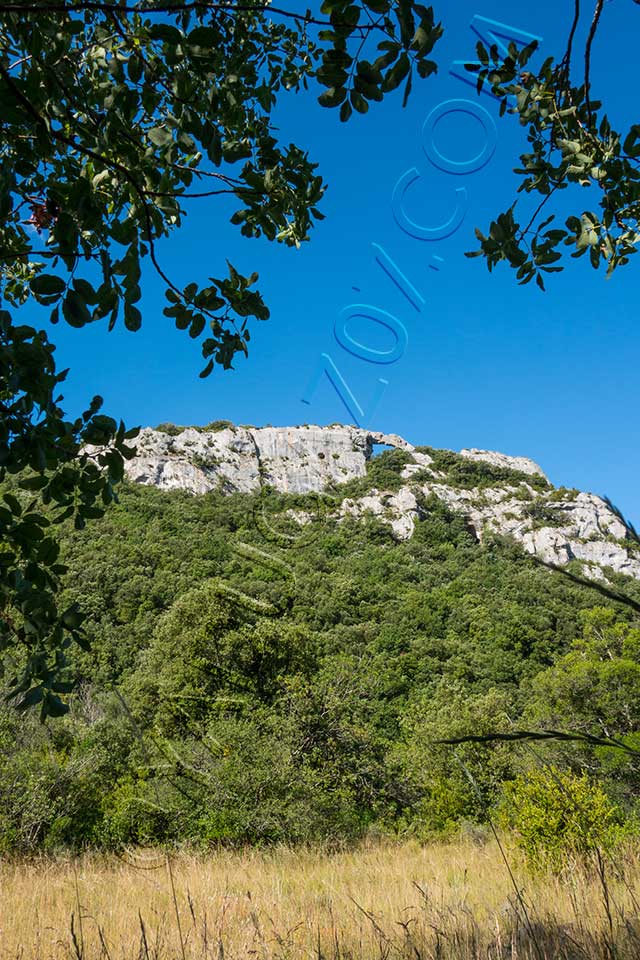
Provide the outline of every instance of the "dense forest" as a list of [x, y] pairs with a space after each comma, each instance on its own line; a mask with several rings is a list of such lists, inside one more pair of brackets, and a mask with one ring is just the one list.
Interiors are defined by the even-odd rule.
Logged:
[[[551, 768], [605, 797], [609, 819], [623, 829], [634, 828], [640, 771], [633, 753], [573, 744], [441, 744], [439, 740], [524, 727], [565, 729], [613, 736], [640, 748], [640, 630], [631, 608], [600, 585], [544, 567], [506, 539], [477, 540], [463, 518], [435, 499], [424, 504], [423, 517], [410, 541], [396, 542], [389, 527], [374, 518], [334, 520], [329, 509], [335, 495], [211, 494], [197, 496], [124, 483], [117, 504], [84, 530], [62, 529], [66, 600], [87, 613], [87, 649], [74, 652], [75, 687], [70, 715], [43, 723], [7, 704], [0, 713], [0, 852], [91, 846], [115, 849], [129, 843], [189, 842], [196, 845], [350, 840], [374, 833], [427, 838], [481, 826], [500, 816], [533, 772]], [[372, 459], [368, 478], [354, 482], [360, 492], [382, 479], [391, 489], [404, 462], [397, 451]], [[640, 584], [620, 581], [617, 588], [640, 600]]]

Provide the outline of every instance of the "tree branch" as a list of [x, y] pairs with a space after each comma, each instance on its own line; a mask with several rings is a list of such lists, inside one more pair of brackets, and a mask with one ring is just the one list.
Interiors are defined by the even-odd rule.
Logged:
[[563, 72], [563, 78], [567, 87], [570, 87], [570, 66], [573, 43], [580, 17], [580, 0], [574, 0], [574, 18], [568, 39], [567, 48], [561, 64]]
[[[262, 4], [237, 4], [232, 6], [227, 3], [213, 3], [202, 0], [191, 0], [180, 5], [167, 3], [150, 6], [143, 3], [136, 3], [129, 5], [114, 2], [110, 3], [103, 0], [79, 0], [75, 3], [56, 2], [34, 3], [0, 3], [0, 14], [12, 12], [27, 13], [70, 13], [88, 11], [107, 13], [159, 14], [164, 13], [181, 13], [186, 11], [205, 12], [211, 11], [228, 13], [241, 12], [266, 12], [305, 23], [323, 27], [331, 27], [346, 25], [326, 19], [322, 19], [272, 6], [266, 2]], [[364, 25], [358, 29], [370, 30], [374, 29], [373, 25], [368, 26]]]
[[[173, 282], [164, 271], [158, 260], [155, 245], [155, 240], [152, 220], [145, 197], [145, 191], [128, 169], [118, 162], [102, 155], [64, 135], [58, 131], [51, 130], [45, 119], [37, 110], [0, 63], [0, 75], [5, 81], [28, 112], [38, 124], [44, 126], [49, 134], [53, 139], [63, 143], [71, 149], [118, 171], [132, 187], [140, 202], [146, 228], [146, 240], [149, 246], [149, 255], [154, 269], [171, 290], [184, 301], [183, 293]], [[202, 312], [211, 319], [215, 319], [214, 315], [209, 311], [203, 308]], [[232, 320], [233, 327], [238, 332], [234, 321]]]
[[589, 123], [591, 123], [592, 117], [592, 110], [590, 98], [590, 84], [591, 54], [592, 46], [598, 27], [604, 4], [604, 0], [597, 0], [596, 6], [585, 49], [585, 99], [587, 104]]
[[520, 239], [524, 239], [526, 235], [542, 210], [559, 186], [556, 182], [549, 193], [545, 195], [542, 201], [538, 205], [526, 227], [519, 232]]

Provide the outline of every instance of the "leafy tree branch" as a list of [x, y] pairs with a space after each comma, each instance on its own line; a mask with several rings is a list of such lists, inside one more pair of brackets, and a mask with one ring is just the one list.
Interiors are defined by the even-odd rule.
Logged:
[[[605, 0], [596, 1], [584, 49], [584, 77], [572, 80], [572, 58], [575, 37], [582, 14], [580, 0], [575, 0], [574, 13], [565, 53], [558, 62], [549, 56], [537, 71], [530, 62], [538, 44], [533, 43], [519, 50], [512, 44], [505, 58], [494, 44], [488, 51], [482, 43], [478, 44], [479, 64], [467, 64], [467, 69], [478, 74], [478, 93], [487, 85], [500, 102], [500, 112], [517, 116], [526, 133], [529, 150], [520, 156], [520, 166], [513, 171], [522, 179], [517, 191], [526, 195], [537, 193], [543, 197], [524, 228], [517, 213], [518, 199], [492, 222], [487, 233], [475, 230], [481, 247], [467, 256], [484, 256], [490, 271], [500, 262], [507, 262], [516, 272], [517, 281], [523, 285], [533, 280], [544, 290], [545, 274], [560, 272], [570, 249], [572, 259], [587, 256], [593, 269], [605, 266], [608, 278], [636, 252], [640, 238], [640, 124], [632, 124], [626, 132], [614, 131], [600, 102], [591, 98], [591, 68], [594, 43], [601, 21]], [[582, 205], [559, 225], [557, 212], [542, 219], [541, 214], [558, 191], [577, 186], [594, 189], [599, 196], [598, 208], [585, 210]]]

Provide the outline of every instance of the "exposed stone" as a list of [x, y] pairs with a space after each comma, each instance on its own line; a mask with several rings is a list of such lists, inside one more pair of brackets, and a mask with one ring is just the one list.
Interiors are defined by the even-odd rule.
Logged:
[[323, 427], [299, 427], [229, 428], [213, 432], [188, 427], [174, 436], [147, 428], [143, 429], [137, 442], [139, 454], [127, 464], [128, 477], [136, 482], [153, 484], [164, 489], [182, 489], [197, 494], [220, 488], [225, 492], [252, 492], [267, 484], [283, 492], [298, 492], [320, 491], [332, 484], [338, 484], [366, 474], [366, 461], [371, 457], [372, 444], [380, 442], [366, 431], [347, 426]]
[[516, 456], [510, 456], [502, 453], [471, 448], [472, 449], [462, 449], [459, 454], [470, 459], [485, 461], [494, 466], [506, 468], [532, 475], [538, 475], [548, 479], [539, 465], [529, 458]]
[[[422, 515], [419, 499], [435, 495], [453, 510], [464, 514], [479, 540], [493, 534], [509, 536], [544, 562], [560, 565], [577, 560], [582, 561], [586, 575], [602, 579], [607, 568], [640, 579], [640, 554], [628, 539], [625, 525], [603, 499], [589, 493], [561, 495], [552, 489], [541, 493], [528, 483], [510, 487], [506, 484], [486, 489], [463, 489], [447, 485], [446, 475], [432, 468], [433, 459], [400, 437], [341, 425], [308, 427], [229, 427], [216, 431], [187, 428], [173, 436], [150, 428], [140, 431], [137, 456], [127, 463], [127, 475], [136, 482], [198, 494], [218, 489], [225, 493], [254, 491], [265, 485], [290, 493], [320, 492], [364, 475], [375, 445], [385, 445], [410, 452], [413, 462], [404, 465], [401, 476], [405, 484], [397, 491], [372, 490], [366, 497], [344, 500], [338, 512], [339, 517], [373, 515], [390, 525], [397, 540], [409, 539]], [[540, 467], [528, 458], [472, 449], [461, 451], [461, 455], [529, 475], [546, 477]], [[309, 520], [303, 510], [296, 518], [302, 524]]]
[[377, 432], [368, 434], [371, 443], [399, 448], [410, 452], [414, 450], [414, 446], [396, 434], [384, 434]]
[[397, 492], [382, 493], [374, 489], [370, 495], [355, 500], [349, 499], [344, 500], [340, 509], [340, 516], [350, 515], [359, 518], [368, 513], [381, 519], [390, 525], [397, 539], [405, 540], [410, 538], [420, 514], [417, 498], [409, 487], [403, 487]]

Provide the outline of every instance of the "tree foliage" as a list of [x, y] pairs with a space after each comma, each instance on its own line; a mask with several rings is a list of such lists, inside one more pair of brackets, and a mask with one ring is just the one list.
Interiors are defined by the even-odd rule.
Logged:
[[[427, 837], [486, 822], [500, 807], [508, 784], [547, 761], [574, 777], [585, 773], [633, 823], [638, 797], [638, 630], [629, 608], [538, 564], [508, 541], [477, 542], [463, 520], [437, 501], [428, 503], [412, 539], [400, 544], [377, 518], [337, 522], [329, 517], [292, 549], [266, 538], [254, 521], [259, 494], [195, 496], [124, 483], [119, 502], [81, 531], [70, 518], [60, 525], [61, 560], [68, 568], [60, 603], [86, 611], [84, 629], [91, 648], [75, 656], [79, 685], [69, 697], [71, 714], [42, 728], [35, 717], [0, 710], [0, 849], [185, 841], [201, 844], [352, 839], [371, 831]], [[630, 748], [616, 763], [602, 746], [534, 742], [534, 753], [512, 731], [544, 729], [552, 725], [620, 739]], [[268, 514], [273, 530], [286, 525], [290, 500], [274, 495]], [[437, 741], [475, 736], [486, 742], [448, 746]], [[371, 484], [388, 468], [382, 456], [371, 473]]]
[[[258, 276], [243, 277], [229, 264], [228, 275], [179, 289], [160, 265], [156, 243], [181, 225], [186, 199], [230, 194], [239, 204], [231, 219], [244, 235], [297, 245], [308, 238], [325, 186], [304, 149], [279, 142], [270, 117], [279, 96], [315, 81], [328, 89], [319, 98], [325, 107], [348, 101], [361, 111], [410, 77], [414, 65], [423, 76], [436, 69], [426, 56], [441, 34], [430, 9], [408, 1], [369, 0], [355, 4], [325, 0], [320, 18], [269, 9], [269, 4], [199, 3], [43, 3], [1, 5], [0, 90], [3, 130], [0, 230], [5, 299], [17, 306], [31, 295], [74, 328], [106, 318], [110, 329], [121, 320], [130, 331], [140, 327], [141, 267], [147, 257], [166, 285], [167, 315], [202, 344], [206, 376], [217, 362], [228, 368], [237, 352], [247, 352], [248, 318], [267, 319], [268, 310], [253, 287]], [[378, 56], [372, 63], [363, 57], [369, 47]]]
[[[604, 7], [604, 0], [596, 0], [581, 65], [576, 67], [574, 41], [581, 17], [580, 0], [576, 0], [574, 17], [565, 52], [561, 58], [550, 56], [537, 68], [531, 64], [537, 41], [519, 50], [511, 43], [507, 57], [494, 45], [489, 49], [478, 42], [479, 63], [467, 65], [469, 70], [476, 73], [478, 93], [486, 86], [500, 102], [500, 114], [514, 114], [525, 129], [528, 148], [520, 157], [518, 193], [541, 197], [530, 216], [516, 212], [522, 205], [519, 198], [492, 222], [487, 235], [476, 229], [481, 248], [467, 256], [484, 256], [489, 270], [505, 261], [515, 270], [518, 283], [525, 284], [533, 280], [544, 290], [545, 275], [562, 271], [565, 258], [587, 258], [594, 269], [605, 266], [608, 278], [637, 251], [640, 234], [640, 124], [632, 123], [627, 130], [615, 131], [600, 101], [593, 96], [591, 85], [592, 50]], [[584, 210], [581, 192], [574, 197], [575, 209], [560, 225], [553, 204], [559, 191], [578, 186], [596, 194], [597, 207]]]
[[560, 874], [571, 868], [576, 859], [586, 861], [600, 851], [611, 852], [621, 840], [620, 815], [601, 786], [584, 775], [580, 776], [550, 766], [542, 770], [532, 770], [507, 785], [502, 811], [503, 822], [514, 832], [517, 844], [533, 868], [549, 868]]
[[67, 372], [56, 373], [52, 346], [43, 332], [12, 324], [6, 311], [0, 311], [0, 489], [4, 489], [0, 506], [0, 653], [15, 652], [15, 659], [9, 661], [10, 679], [9, 695], [21, 710], [40, 703], [42, 716], [59, 715], [67, 710], [59, 694], [68, 693], [71, 686], [64, 674], [70, 643], [86, 644], [81, 629], [83, 615], [77, 604], [60, 607], [57, 599], [60, 577], [66, 570], [59, 558], [60, 548], [55, 535], [56, 525], [72, 518], [76, 529], [82, 529], [87, 520], [102, 516], [105, 506], [114, 500], [114, 485], [123, 478], [123, 460], [134, 452], [124, 443], [132, 435], [110, 418], [100, 414], [101, 398], [95, 397], [85, 412], [74, 421], [66, 421], [59, 407], [58, 391]]

